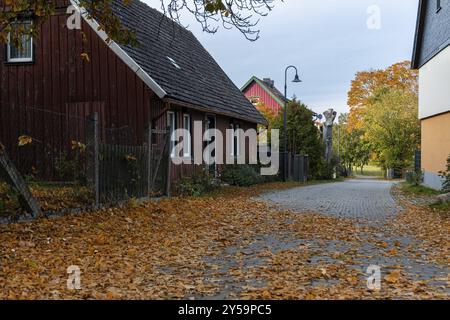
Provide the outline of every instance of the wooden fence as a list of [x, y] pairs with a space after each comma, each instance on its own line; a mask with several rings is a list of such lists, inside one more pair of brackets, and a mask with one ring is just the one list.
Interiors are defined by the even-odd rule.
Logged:
[[279, 154], [280, 158], [280, 166], [281, 170], [280, 171], [282, 176], [284, 176], [285, 171], [285, 165], [287, 166], [286, 173], [287, 177], [286, 178], [287, 180], [300, 182], [304, 183], [308, 181], [309, 167], [309, 157], [306, 155], [296, 155], [289, 153], [282, 152]]
[[97, 206], [103, 203], [117, 202], [131, 198], [142, 198], [152, 196], [168, 195], [170, 191], [170, 155], [170, 130], [156, 130], [149, 128], [147, 132], [147, 142], [143, 145], [126, 145], [107, 143], [112, 140], [103, 139], [99, 133], [106, 130], [101, 128], [97, 114], [93, 114], [90, 118], [87, 136], [87, 157], [88, 183], [94, 191]]

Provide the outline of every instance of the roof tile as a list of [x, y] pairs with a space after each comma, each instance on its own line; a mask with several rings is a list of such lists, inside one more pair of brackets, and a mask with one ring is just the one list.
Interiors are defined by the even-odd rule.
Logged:
[[[130, 1], [129, 5], [124, 5], [122, 0], [113, 0], [112, 6], [115, 13], [120, 19], [124, 26], [135, 31], [139, 45], [134, 47], [121, 45], [122, 49], [142, 67], [167, 93], [167, 97], [208, 109], [212, 112], [227, 114], [256, 123], [266, 124], [267, 121], [235, 85], [212, 57], [191, 32], [170, 19], [158, 11], [137, 0]], [[176, 68], [170, 61], [168, 57], [174, 60], [180, 68]]]

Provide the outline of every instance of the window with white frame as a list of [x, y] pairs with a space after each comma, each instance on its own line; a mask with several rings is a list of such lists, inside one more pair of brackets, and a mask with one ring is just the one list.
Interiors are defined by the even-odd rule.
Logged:
[[184, 143], [183, 147], [184, 151], [184, 157], [188, 158], [191, 157], [191, 118], [189, 114], [184, 114], [183, 117], [183, 127], [187, 132], [183, 138], [183, 143]]
[[256, 106], [260, 103], [261, 99], [259, 96], [253, 96], [249, 98], [250, 102], [255, 106]]
[[236, 138], [235, 147], [235, 156], [240, 156], [241, 152], [240, 151], [240, 126], [241, 125], [237, 124], [235, 126], [235, 140]]
[[174, 151], [175, 141], [174, 132], [176, 129], [176, 120], [175, 113], [171, 111], [170, 110], [167, 114], [167, 126], [169, 127], [171, 138], [171, 142], [170, 146], [171, 150], [171, 158], [175, 158], [175, 149]]
[[32, 26], [32, 21], [24, 21], [19, 23], [18, 23], [13, 26], [16, 30], [20, 30], [21, 34], [19, 35], [17, 40], [13, 40], [11, 33], [8, 34], [7, 53], [7, 62], [12, 63], [33, 62], [33, 37], [29, 33]]

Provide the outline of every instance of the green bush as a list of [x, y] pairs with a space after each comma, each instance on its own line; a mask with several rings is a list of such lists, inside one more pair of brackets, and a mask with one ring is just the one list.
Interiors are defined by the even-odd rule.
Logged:
[[315, 175], [310, 175], [310, 177], [314, 180], [332, 180], [336, 171], [335, 170], [335, 169], [338, 165], [338, 161], [336, 157], [333, 157], [330, 163], [328, 163], [322, 158], [319, 159], [317, 165], [317, 170]]
[[222, 182], [226, 183], [232, 186], [236, 186], [245, 187], [254, 185], [266, 182], [265, 177], [261, 176], [257, 168], [253, 166], [247, 165], [235, 165], [233, 166], [225, 167], [221, 174], [221, 178]]
[[20, 196], [19, 198], [20, 193], [14, 188], [2, 183], [0, 183], [0, 213], [5, 210], [10, 209], [14, 211], [20, 208]]
[[198, 197], [208, 192], [211, 192], [219, 186], [216, 180], [213, 175], [206, 170], [202, 170], [202, 172], [193, 176], [183, 178], [179, 184], [177, 190], [180, 195], [185, 196], [189, 196]]
[[407, 182], [411, 184], [411, 185], [418, 186], [422, 184], [423, 182], [424, 175], [422, 171], [420, 169], [419, 171], [415, 171], [407, 172], [406, 177]]
[[406, 182], [405, 182], [400, 185], [401, 189], [401, 190], [407, 194], [425, 196], [435, 196], [440, 194], [440, 192], [436, 190], [429, 188], [419, 184], [420, 185], [416, 185]]
[[446, 171], [442, 171], [440, 172], [440, 176], [444, 179], [443, 184], [443, 191], [446, 192], [450, 192], [450, 155], [447, 160], [447, 167]]
[[77, 152], [73, 158], [70, 157], [67, 152], [62, 152], [59, 157], [56, 158], [55, 167], [56, 172], [59, 178], [60, 179], [66, 182], [72, 181], [84, 185], [87, 183], [87, 178], [84, 171], [82, 163], [80, 159], [80, 156]]

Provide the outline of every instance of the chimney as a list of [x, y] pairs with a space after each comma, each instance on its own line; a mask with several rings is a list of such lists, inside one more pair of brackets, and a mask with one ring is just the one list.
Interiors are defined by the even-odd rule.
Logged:
[[264, 78], [263, 80], [270, 88], [274, 88], [274, 80], [273, 80], [269, 78]]

